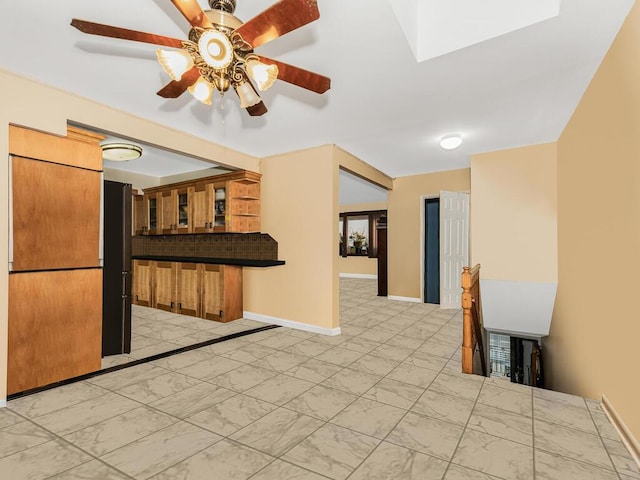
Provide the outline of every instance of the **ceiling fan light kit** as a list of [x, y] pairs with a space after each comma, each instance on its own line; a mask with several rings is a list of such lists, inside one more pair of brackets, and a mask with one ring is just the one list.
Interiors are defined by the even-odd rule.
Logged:
[[261, 91], [268, 89], [278, 79], [321, 94], [330, 89], [330, 78], [255, 54], [255, 48], [318, 19], [319, 13], [316, 0], [280, 0], [245, 24], [233, 15], [237, 0], [208, 0], [211, 10], [203, 11], [196, 0], [170, 0], [191, 24], [188, 40], [182, 40], [74, 19], [70, 24], [85, 33], [149, 43], [171, 47], [178, 50], [157, 49], [156, 53], [159, 63], [172, 81], [157, 93], [164, 98], [176, 98], [187, 91], [204, 104], [211, 105], [213, 92], [217, 91], [222, 95], [232, 87], [239, 96], [241, 108], [245, 108], [251, 116], [263, 115], [267, 110], [252, 83]]

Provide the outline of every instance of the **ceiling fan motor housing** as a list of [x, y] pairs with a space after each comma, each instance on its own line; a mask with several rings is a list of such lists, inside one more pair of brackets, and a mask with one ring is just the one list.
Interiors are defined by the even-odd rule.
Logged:
[[212, 9], [217, 10], [221, 10], [232, 14], [235, 10], [236, 6], [236, 0], [209, 0], [209, 4]]

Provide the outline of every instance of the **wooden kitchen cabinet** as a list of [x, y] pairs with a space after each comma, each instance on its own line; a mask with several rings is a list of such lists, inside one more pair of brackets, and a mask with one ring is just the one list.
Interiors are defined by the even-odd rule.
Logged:
[[140, 226], [140, 231], [146, 231], [150, 234], [237, 232], [260, 232], [260, 174], [246, 171], [239, 171], [195, 180], [145, 189], [143, 207], [147, 223]]
[[213, 320], [226, 322], [241, 318], [243, 314], [242, 279], [242, 267], [236, 266], [200, 264], [187, 262], [161, 262], [141, 260], [133, 260], [134, 282], [133, 303], [142, 306], [150, 306], [161, 310]]
[[132, 198], [133, 218], [133, 235], [143, 235], [147, 234], [146, 228], [148, 225], [146, 218], [144, 203], [144, 196], [136, 193], [134, 193]]
[[152, 303], [152, 264], [153, 262], [145, 260], [133, 260], [132, 263], [133, 270], [132, 295], [132, 303], [142, 306], [150, 307]]

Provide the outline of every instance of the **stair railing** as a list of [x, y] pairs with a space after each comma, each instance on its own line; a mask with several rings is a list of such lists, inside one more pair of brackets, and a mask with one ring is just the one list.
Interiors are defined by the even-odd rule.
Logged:
[[[480, 264], [476, 264], [473, 268], [467, 267], [463, 268], [461, 283], [463, 291], [462, 296], [463, 320], [462, 368], [463, 373], [472, 374], [476, 372], [473, 366], [479, 364], [483, 376], [487, 376], [487, 370], [484, 346], [484, 330], [480, 305], [480, 284], [479, 279]], [[479, 359], [474, 361], [477, 352]]]

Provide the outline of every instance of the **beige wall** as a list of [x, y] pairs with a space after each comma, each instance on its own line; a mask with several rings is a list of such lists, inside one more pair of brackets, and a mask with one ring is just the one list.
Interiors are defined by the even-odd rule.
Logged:
[[[126, 132], [127, 136], [152, 144], [184, 152], [190, 155], [239, 168], [259, 171], [259, 161], [254, 158], [211, 143], [206, 141], [82, 98], [41, 84], [4, 71], [0, 71], [0, 158], [0, 172], [8, 172], [8, 125], [11, 123], [61, 135], [66, 135], [67, 121], [90, 126], [107, 131]], [[6, 398], [7, 347], [8, 317], [7, 307], [8, 301], [8, 195], [0, 195], [0, 265], [6, 266], [0, 269], [0, 400]], [[0, 178], [0, 191], [8, 192], [7, 174], [2, 174]]]
[[470, 191], [470, 169], [459, 169], [450, 171], [396, 178], [393, 183], [393, 190], [389, 192], [388, 205], [388, 262], [389, 278], [388, 282], [389, 295], [416, 298], [421, 298], [421, 247], [422, 227], [421, 210], [423, 201], [421, 197], [438, 197], [441, 190], [450, 191]]
[[[338, 262], [338, 270], [340, 274], [375, 275], [377, 275], [377, 258], [359, 257], [339, 257]], [[340, 212], [353, 212], [364, 211], [387, 210], [387, 202], [377, 202], [375, 203], [344, 204], [340, 205]]]
[[640, 389], [638, 378], [640, 323], [636, 306], [640, 265], [640, 63], [640, 6], [636, 3], [558, 142], [558, 265], [559, 287], [550, 338], [546, 344], [547, 377], [552, 388], [598, 399], [605, 394], [636, 437], [640, 441]]
[[481, 277], [486, 279], [537, 282], [557, 282], [557, 184], [556, 179], [557, 159], [556, 143], [551, 143], [472, 156], [471, 165], [471, 252], [472, 264], [481, 263]]
[[124, 183], [130, 183], [133, 189], [141, 190], [147, 188], [158, 186], [160, 185], [160, 178], [156, 177], [133, 173], [120, 170], [105, 168], [104, 171], [104, 179]]
[[280, 259], [285, 260], [287, 265], [262, 269], [245, 267], [244, 279], [245, 311], [330, 329], [338, 326], [338, 273], [337, 268], [338, 208], [338, 169], [334, 161], [334, 146], [324, 146], [267, 158], [261, 161], [262, 189], [261, 217], [262, 231], [267, 232], [277, 240]]

